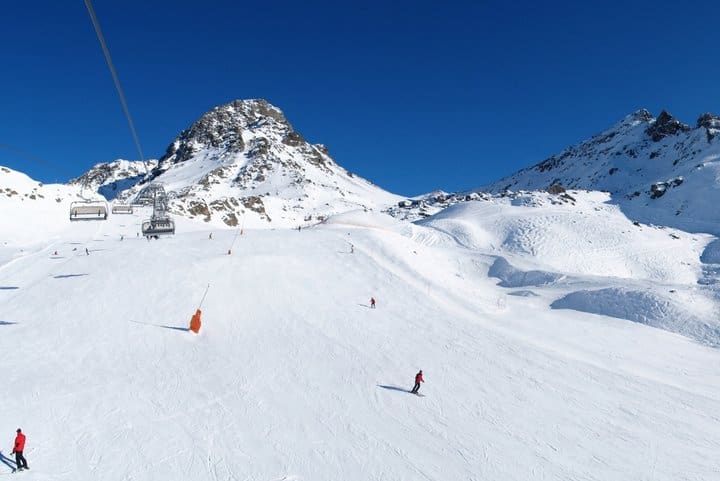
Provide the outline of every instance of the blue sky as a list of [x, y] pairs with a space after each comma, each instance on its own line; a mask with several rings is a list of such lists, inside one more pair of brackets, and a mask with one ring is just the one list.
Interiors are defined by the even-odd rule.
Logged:
[[[240, 98], [265, 98], [283, 110], [293, 126], [311, 142], [327, 144], [337, 163], [395, 193], [413, 195], [440, 188], [449, 191], [473, 188], [537, 162], [607, 127], [642, 106], [657, 114], [663, 108], [690, 124], [704, 111], [720, 112], [718, 46], [720, 2], [459, 2], [453, 1], [277, 2], [94, 0], [94, 5], [123, 85], [146, 157], [160, 157], [175, 136], [211, 107]], [[34, 2], [6, 2], [0, 21], [0, 101], [0, 143], [28, 153], [34, 160], [0, 148], [0, 164], [23, 171], [41, 181], [63, 181], [80, 174], [96, 162], [138, 156], [84, 2], [38, 0]]]

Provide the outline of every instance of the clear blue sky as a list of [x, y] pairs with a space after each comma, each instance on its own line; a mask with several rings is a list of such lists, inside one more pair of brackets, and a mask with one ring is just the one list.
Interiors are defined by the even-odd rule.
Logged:
[[[720, 2], [544, 2], [444, 1], [286, 2], [94, 0], [94, 5], [126, 94], [146, 157], [160, 157], [175, 136], [211, 107], [239, 98], [264, 98], [282, 109], [295, 128], [311, 142], [327, 144], [339, 164], [395, 193], [413, 195], [439, 188], [451, 191], [479, 186], [540, 160], [607, 127], [635, 109], [646, 107], [657, 115], [662, 107], [690, 124], [704, 111], [720, 112], [719, 77]], [[0, 143], [63, 166], [58, 170], [0, 148], [0, 163], [25, 172], [41, 181], [64, 181], [103, 160], [139, 158], [83, 0], [40, 0], [33, 2], [5, 2], [0, 20]]]

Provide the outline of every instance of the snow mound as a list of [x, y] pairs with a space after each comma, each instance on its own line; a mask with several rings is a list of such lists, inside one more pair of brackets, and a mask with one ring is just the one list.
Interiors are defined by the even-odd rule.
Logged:
[[551, 307], [555, 309], [569, 309], [629, 320], [650, 326], [681, 334], [713, 347], [720, 347], [720, 325], [710, 323], [688, 311], [688, 302], [670, 298], [649, 290], [638, 291], [625, 288], [608, 288], [597, 290], [583, 290], [570, 293], [552, 303]]
[[453, 205], [436, 215], [417, 222], [418, 225], [433, 228], [450, 236], [459, 244], [467, 248], [499, 254], [523, 269], [538, 269], [576, 275], [588, 275], [651, 280], [662, 282], [696, 282], [701, 272], [699, 257], [710, 236], [689, 235], [681, 231], [634, 224], [616, 206], [609, 203], [609, 195], [598, 192], [571, 192], [572, 201], [561, 201], [559, 197], [544, 193], [527, 193], [520, 199], [495, 198]]
[[536, 270], [528, 271], [522, 271], [513, 267], [504, 257], [498, 257], [488, 271], [488, 276], [499, 278], [501, 282], [497, 285], [504, 287], [513, 288], [535, 286], [551, 284], [564, 277], [563, 275], [559, 274]]
[[699, 261], [706, 264], [720, 264], [720, 238], [708, 243], [703, 251]]

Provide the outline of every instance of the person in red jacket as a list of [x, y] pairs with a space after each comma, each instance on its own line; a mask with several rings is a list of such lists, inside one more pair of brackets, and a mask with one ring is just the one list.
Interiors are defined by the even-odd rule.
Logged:
[[422, 369], [416, 374], [415, 379], [415, 384], [411, 392], [411, 393], [418, 394], [418, 391], [420, 387], [420, 383], [424, 382], [422, 373]]
[[375, 307], [376, 309], [376, 301], [374, 297], [371, 297], [370, 302], [370, 307], [374, 309]]
[[23, 455], [25, 445], [26, 437], [22, 432], [20, 428], [16, 430], [17, 434], [14, 445], [13, 454], [15, 454], [16, 460], [17, 470], [21, 471], [24, 469], [29, 469], [27, 462]]

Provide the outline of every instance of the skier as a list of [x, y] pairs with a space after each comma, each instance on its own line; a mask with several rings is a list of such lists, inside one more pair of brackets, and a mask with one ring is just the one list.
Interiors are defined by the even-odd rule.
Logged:
[[374, 297], [371, 297], [370, 303], [370, 307], [373, 309], [377, 308], [376, 307], [376, 299], [375, 301]]
[[212, 240], [212, 232], [210, 232], [209, 235], [208, 239], [211, 240]]
[[415, 383], [411, 393], [418, 394], [418, 391], [420, 387], [420, 383], [424, 383], [422, 372], [422, 370], [421, 370], [416, 374], [415, 379]]
[[86, 255], [90, 256], [89, 255], [89, 251], [86, 247], [85, 249]]
[[29, 469], [27, 462], [23, 455], [24, 445], [25, 447], [26, 436], [22, 432], [20, 428], [16, 430], [17, 434], [14, 445], [13, 454], [15, 454], [16, 460], [17, 470], [21, 471], [24, 469]]

